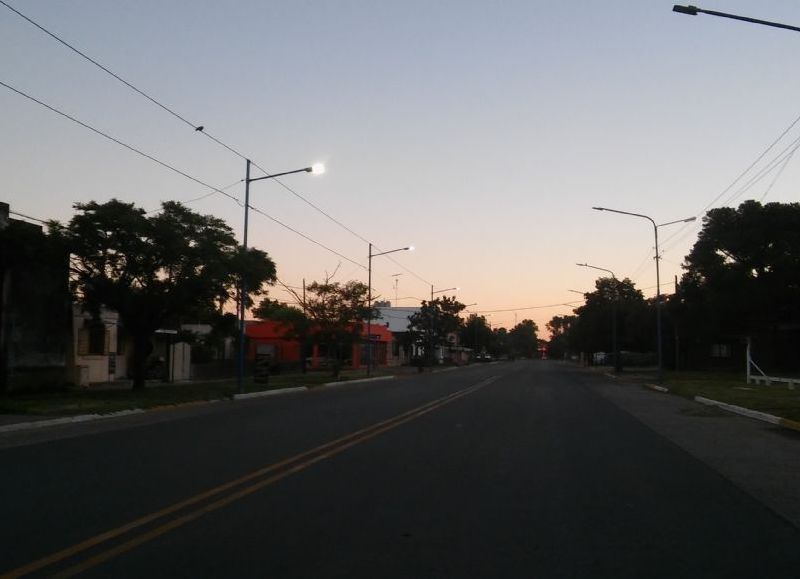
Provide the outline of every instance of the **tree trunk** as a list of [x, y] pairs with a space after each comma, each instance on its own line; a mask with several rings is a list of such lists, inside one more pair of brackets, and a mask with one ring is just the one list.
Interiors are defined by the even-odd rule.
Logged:
[[133, 378], [133, 389], [142, 389], [146, 386], [147, 370], [147, 360], [153, 349], [150, 334], [142, 334], [133, 336], [132, 376]]

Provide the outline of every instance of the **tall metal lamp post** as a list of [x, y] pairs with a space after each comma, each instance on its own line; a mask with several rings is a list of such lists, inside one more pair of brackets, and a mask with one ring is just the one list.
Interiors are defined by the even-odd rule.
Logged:
[[616, 373], [620, 373], [622, 371], [622, 367], [620, 353], [618, 345], [617, 326], [617, 311], [619, 296], [619, 288], [617, 282], [617, 278], [615, 274], [612, 270], [588, 264], [589, 263], [576, 263], [577, 266], [584, 267], [606, 272], [610, 274], [615, 283], [615, 293], [614, 300], [612, 303], [612, 349], [614, 353], [614, 368]]
[[657, 315], [657, 340], [658, 362], [658, 380], [663, 381], [663, 356], [662, 333], [662, 324], [660, 284], [660, 271], [659, 264], [660, 258], [658, 242], [658, 228], [679, 223], [688, 223], [696, 220], [695, 216], [691, 217], [658, 224], [650, 217], [646, 215], [618, 210], [601, 207], [592, 207], [592, 209], [600, 211], [605, 211], [642, 218], [650, 221], [653, 226], [655, 242], [655, 252], [657, 291], [656, 299]]
[[373, 245], [369, 242], [368, 265], [368, 308], [367, 333], [367, 376], [371, 376], [373, 358], [372, 349], [371, 327], [372, 313], [372, 296], [371, 292], [372, 288], [371, 284], [372, 272], [372, 258], [402, 251], [413, 251], [415, 247], [411, 246], [405, 247], [373, 254]]
[[[325, 164], [319, 163], [300, 169], [267, 175], [261, 177], [251, 178], [251, 161], [247, 158], [246, 163], [245, 192], [243, 242], [243, 247], [245, 254], [248, 246], [249, 202], [249, 191], [251, 182], [274, 178], [302, 172], [314, 174], [321, 174], [325, 172]], [[237, 384], [239, 393], [242, 393], [244, 388], [245, 330], [246, 292], [247, 292], [246, 281], [243, 275], [239, 281], [239, 291], [237, 309], [239, 328], [239, 339], [237, 373]]]

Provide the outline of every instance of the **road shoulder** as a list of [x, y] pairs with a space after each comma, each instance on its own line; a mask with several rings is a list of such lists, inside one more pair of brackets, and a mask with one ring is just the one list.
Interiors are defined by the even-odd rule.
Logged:
[[588, 386], [656, 432], [712, 467], [725, 477], [795, 525], [800, 529], [800, 462], [797, 457], [800, 446], [800, 434], [771, 424], [739, 416], [680, 397], [670, 396], [635, 385], [617, 382], [602, 376], [584, 375]]

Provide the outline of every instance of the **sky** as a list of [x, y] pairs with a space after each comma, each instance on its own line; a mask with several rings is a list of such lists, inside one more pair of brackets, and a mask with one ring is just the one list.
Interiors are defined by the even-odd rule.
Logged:
[[[458, 286], [457, 298], [498, 327], [533, 318], [542, 331], [551, 316], [568, 314], [583, 300], [576, 292], [591, 291], [600, 272], [574, 265], [586, 262], [631, 279], [649, 297], [656, 292], [653, 227], [644, 219], [591, 210], [594, 205], [649, 215], [659, 224], [696, 215], [696, 224], [660, 228], [662, 291], [669, 293], [709, 208], [755, 200], [797, 202], [798, 162], [778, 155], [800, 135], [800, 78], [795, 74], [800, 34], [707, 15], [689, 16], [672, 13], [672, 1], [316, 1], [197, 1], [3, 0], [189, 121], [187, 125], [97, 68], [0, 4], [0, 80], [212, 186], [225, 190], [233, 200], [148, 160], [0, 86], [0, 197], [17, 213], [41, 219], [70, 220], [74, 203], [117, 198], [153, 210], [166, 200], [186, 201], [194, 210], [222, 217], [242, 236], [245, 161], [188, 126], [199, 126], [271, 173], [325, 162], [325, 175], [295, 174], [281, 179], [293, 192], [270, 179], [252, 183], [249, 243], [264, 250], [275, 260], [281, 282], [296, 287], [334, 274], [337, 281], [367, 280], [368, 241], [380, 252], [413, 245], [416, 250], [373, 258], [373, 294], [407, 307], [437, 291]], [[800, 4], [794, 1], [708, 1], [700, 7], [800, 26]], [[790, 125], [788, 133], [733, 188], [727, 189]], [[321, 247], [264, 216], [263, 212], [320, 243]], [[276, 286], [270, 297], [288, 301], [288, 293]]]

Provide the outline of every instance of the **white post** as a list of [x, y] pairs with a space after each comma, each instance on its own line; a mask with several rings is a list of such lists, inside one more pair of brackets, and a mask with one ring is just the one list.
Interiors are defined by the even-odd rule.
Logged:
[[751, 339], [748, 335], [746, 345], [746, 376], [748, 386], [751, 382], [750, 380], [751, 372]]

